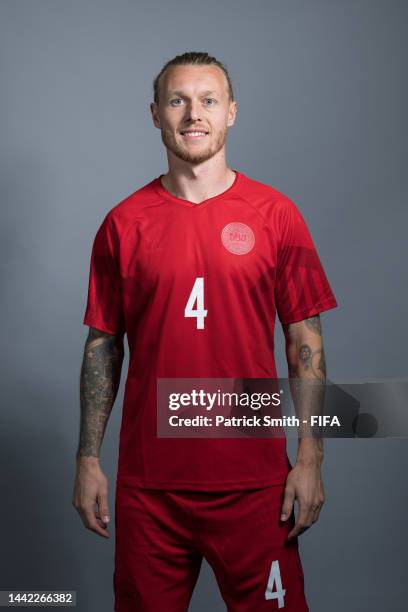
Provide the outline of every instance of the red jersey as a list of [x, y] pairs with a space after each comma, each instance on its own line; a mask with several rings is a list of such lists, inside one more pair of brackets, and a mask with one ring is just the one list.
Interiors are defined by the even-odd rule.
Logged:
[[173, 196], [161, 185], [161, 175], [126, 198], [108, 212], [96, 234], [92, 249], [87, 304], [83, 323], [112, 334], [126, 332], [129, 349], [129, 367], [126, 380], [119, 446], [118, 482], [145, 488], [220, 490], [263, 487], [283, 483], [291, 466], [287, 456], [285, 438], [232, 438], [227, 439], [159, 438], [156, 432], [157, 378], [277, 378], [274, 356], [274, 326], [277, 313], [282, 324], [295, 322], [338, 306], [304, 220], [296, 206], [288, 197], [275, 189], [236, 171], [235, 181], [229, 189], [198, 204]]

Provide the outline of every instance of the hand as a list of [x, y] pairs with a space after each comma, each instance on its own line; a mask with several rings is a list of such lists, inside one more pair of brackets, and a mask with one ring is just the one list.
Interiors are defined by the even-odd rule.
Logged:
[[305, 531], [318, 520], [321, 508], [324, 502], [324, 494], [323, 483], [321, 477], [320, 466], [319, 462], [303, 463], [298, 462], [289, 473], [287, 477], [281, 514], [281, 520], [285, 521], [291, 516], [295, 498], [298, 500], [299, 510], [297, 519], [295, 525], [288, 535], [288, 540], [293, 539]]
[[[72, 503], [78, 512], [85, 527], [104, 537], [109, 538], [110, 534], [107, 528], [110, 517], [108, 506], [108, 482], [106, 477], [99, 466], [99, 462], [96, 458], [90, 457], [79, 457], [77, 460], [77, 469], [73, 492]], [[98, 510], [94, 509], [97, 505]]]

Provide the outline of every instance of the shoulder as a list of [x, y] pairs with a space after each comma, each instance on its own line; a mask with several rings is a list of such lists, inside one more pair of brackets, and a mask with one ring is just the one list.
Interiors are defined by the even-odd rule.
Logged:
[[278, 189], [274, 186], [243, 175], [241, 194], [244, 199], [255, 208], [264, 219], [266, 223], [276, 229], [289, 223], [301, 213], [297, 205], [290, 196]]
[[114, 227], [118, 234], [121, 234], [134, 224], [140, 221], [150, 213], [153, 207], [160, 202], [160, 197], [155, 188], [157, 179], [154, 179], [138, 189], [115, 204], [106, 214], [103, 222]]

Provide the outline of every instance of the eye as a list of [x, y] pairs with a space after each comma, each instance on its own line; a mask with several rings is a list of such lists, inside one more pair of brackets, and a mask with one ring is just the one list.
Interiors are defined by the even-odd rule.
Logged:
[[[205, 98], [206, 105], [209, 106], [213, 106], [216, 102], [216, 100], [212, 98]], [[206, 103], [209, 102], [210, 102], [210, 104]]]
[[182, 98], [179, 97], [179, 98], [172, 99], [170, 103], [174, 106], [180, 106], [180, 104], [176, 102], [182, 102]]

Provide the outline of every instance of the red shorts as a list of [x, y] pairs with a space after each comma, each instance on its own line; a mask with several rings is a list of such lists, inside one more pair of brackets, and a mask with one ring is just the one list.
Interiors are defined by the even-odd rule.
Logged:
[[114, 581], [115, 599], [115, 612], [186, 612], [198, 577], [203, 556], [213, 569], [223, 599], [229, 612], [255, 612], [281, 610], [285, 612], [308, 612], [304, 591], [304, 578], [296, 539], [286, 543], [287, 535], [294, 524], [294, 512], [286, 524], [279, 521], [285, 485], [272, 486], [260, 489], [223, 492], [179, 491], [144, 489], [118, 485], [116, 492], [115, 511], [116, 544]]

